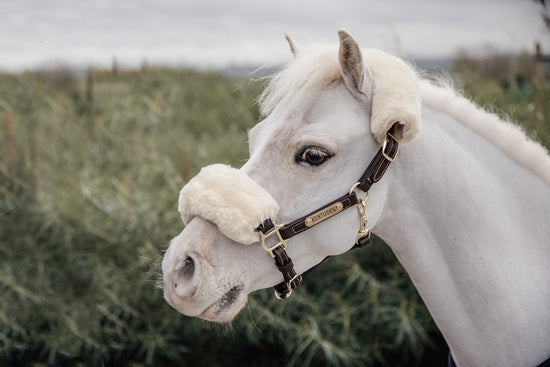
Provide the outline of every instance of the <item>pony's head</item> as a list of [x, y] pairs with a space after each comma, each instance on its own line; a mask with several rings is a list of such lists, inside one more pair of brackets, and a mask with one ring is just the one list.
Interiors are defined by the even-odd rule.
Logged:
[[345, 31], [339, 31], [339, 49], [317, 46], [303, 49], [287, 37], [295, 57], [289, 66], [273, 77], [260, 99], [262, 113], [267, 117], [249, 131], [250, 160], [239, 170], [222, 165], [207, 166], [182, 189], [178, 206], [187, 227], [170, 243], [162, 264], [165, 297], [172, 306], [184, 314], [219, 322], [230, 321], [246, 303], [247, 295], [255, 290], [282, 284], [276, 292], [285, 298], [301, 280], [299, 275], [318, 264], [326, 257], [343, 253], [368, 236], [365, 226], [367, 216], [369, 228], [375, 226], [383, 210], [390, 178], [380, 181], [371, 192], [367, 204], [365, 192], [370, 185], [361, 184], [352, 189], [377, 151], [381, 165], [395, 156], [396, 152], [385, 146], [390, 131], [392, 141], [402, 144], [412, 140], [420, 128], [420, 101], [415, 74], [403, 61], [376, 50], [361, 50], [353, 38]]

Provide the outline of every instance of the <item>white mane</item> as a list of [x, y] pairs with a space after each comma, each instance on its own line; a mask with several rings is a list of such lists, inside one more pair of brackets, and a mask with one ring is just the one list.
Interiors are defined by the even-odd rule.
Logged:
[[[461, 95], [448, 84], [436, 85], [432, 82], [418, 75], [418, 79], [422, 98], [422, 104], [445, 112], [463, 124], [491, 142], [508, 156], [550, 184], [550, 157], [546, 149], [536, 142], [528, 138], [520, 126], [508, 121], [503, 120], [493, 113], [488, 112]], [[265, 116], [269, 114], [277, 104], [302, 91], [313, 92], [342, 82], [337, 56], [337, 48], [325, 45], [313, 45], [299, 51], [298, 55], [281, 71], [271, 77], [269, 83], [260, 97], [260, 112]]]
[[443, 110], [458, 121], [491, 142], [508, 156], [550, 184], [550, 157], [546, 149], [536, 142], [528, 138], [520, 126], [514, 123], [503, 120], [493, 113], [488, 112], [461, 95], [448, 84], [438, 86], [427, 80], [419, 78], [423, 104], [435, 109]]

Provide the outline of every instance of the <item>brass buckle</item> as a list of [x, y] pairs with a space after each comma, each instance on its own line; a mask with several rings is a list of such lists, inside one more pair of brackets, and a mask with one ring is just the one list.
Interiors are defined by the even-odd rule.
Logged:
[[[273, 251], [277, 248], [282, 246], [286, 251], [287, 245], [288, 240], [284, 240], [281, 235], [279, 230], [285, 226], [273, 223], [274, 227], [270, 231], [265, 234], [261, 231], [259, 232], [262, 246], [267, 252], [269, 252], [272, 258], [275, 258]], [[266, 244], [266, 239], [270, 237], [276, 233], [279, 242], [269, 248]]]
[[382, 154], [384, 158], [390, 162], [393, 162], [396, 157], [399, 150], [399, 145], [397, 146], [397, 150], [394, 156], [392, 157], [387, 154], [385, 152], [388, 141], [388, 135], [392, 137], [391, 138], [397, 141], [397, 140], [394, 136], [389, 133], [387, 133], [384, 138], [382, 145]]
[[280, 293], [275, 289], [274, 288], [274, 293], [277, 299], [281, 301], [289, 298], [291, 295], [293, 291], [292, 286], [292, 282], [296, 280], [297, 279], [302, 280], [302, 275], [297, 273], [294, 277], [287, 282], [286, 281], [287, 291], [286, 293]]
[[351, 195], [355, 190], [361, 183], [362, 182], [358, 182], [354, 184], [349, 191], [349, 195]]

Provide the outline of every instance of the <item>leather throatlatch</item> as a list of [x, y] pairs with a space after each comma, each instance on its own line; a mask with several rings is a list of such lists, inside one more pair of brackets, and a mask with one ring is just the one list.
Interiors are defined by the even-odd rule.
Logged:
[[[260, 234], [262, 247], [274, 258], [276, 266], [283, 276], [284, 281], [274, 287], [276, 297], [281, 300], [288, 298], [292, 292], [302, 281], [302, 276], [296, 273], [292, 260], [286, 252], [288, 240], [298, 234], [351, 207], [356, 206], [360, 217], [360, 227], [353, 248], [363, 247], [370, 243], [370, 231], [367, 226], [366, 205], [369, 191], [372, 185], [380, 180], [386, 171], [390, 163], [396, 158], [399, 148], [399, 142], [393, 135], [394, 125], [387, 133], [382, 145], [358, 181], [352, 187], [348, 193], [328, 204], [304, 216], [284, 225], [274, 223], [271, 218], [264, 221], [257, 229]], [[364, 192], [366, 197], [359, 199], [356, 192], [357, 188]], [[272, 240], [267, 243], [269, 238], [275, 238], [275, 244]]]

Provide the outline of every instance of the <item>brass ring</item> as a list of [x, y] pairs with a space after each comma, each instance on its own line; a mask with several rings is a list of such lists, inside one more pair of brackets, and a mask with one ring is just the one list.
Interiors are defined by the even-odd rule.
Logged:
[[292, 293], [292, 288], [290, 291], [284, 294], [280, 294], [275, 290], [274, 289], [274, 293], [276, 297], [279, 301], [282, 301], [289, 298]]
[[349, 195], [351, 195], [354, 190], [362, 183], [360, 182], [356, 182], [351, 188], [349, 191]]

